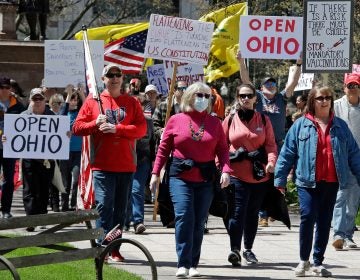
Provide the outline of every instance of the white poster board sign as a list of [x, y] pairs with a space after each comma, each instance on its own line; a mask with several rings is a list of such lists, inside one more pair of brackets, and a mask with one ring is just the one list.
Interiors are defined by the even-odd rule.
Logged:
[[303, 72], [351, 72], [352, 63], [353, 27], [352, 21], [354, 15], [352, 1], [350, 0], [342, 1], [304, 0], [304, 37]]
[[68, 116], [33, 115], [4, 114], [4, 135], [6, 136], [6, 140], [3, 144], [3, 151], [4, 157], [9, 158], [47, 159], [69, 159], [69, 147], [70, 139], [67, 135], [67, 133], [70, 129], [70, 120]]
[[242, 57], [247, 58], [274, 59], [299, 59], [302, 49], [302, 39], [303, 21], [302, 17], [291, 17], [269, 16], [240, 16], [240, 23], [241, 28], [240, 37], [240, 46]]
[[[196, 64], [180, 63], [177, 68], [176, 79], [176, 81], [184, 81], [189, 85], [196, 82], [204, 82], [204, 70], [202, 65]], [[166, 78], [167, 84], [168, 89], [170, 89], [171, 80], [173, 75], [174, 63], [170, 61], [164, 61], [165, 74]]]
[[147, 37], [144, 56], [156, 59], [191, 63], [195, 64], [206, 65], [208, 62], [211, 40], [214, 28], [214, 23], [205, 22], [183, 18], [155, 14], [151, 14], [150, 20], [150, 24]]
[[[80, 83], [85, 85], [85, 65], [83, 41], [73, 40], [45, 40], [44, 69], [45, 86], [50, 87], [65, 87], [69, 84], [77, 85]], [[89, 42], [92, 59], [95, 75], [98, 84], [101, 84], [101, 76], [104, 65], [104, 40], [93, 40]]]
[[156, 65], [149, 66], [146, 68], [148, 83], [156, 86], [158, 91], [162, 96], [166, 96], [168, 93], [168, 89], [165, 76], [165, 70], [163, 64], [154, 64]]
[[[307, 90], [312, 88], [313, 87], [314, 73], [301, 73], [298, 83], [294, 90], [295, 91]], [[289, 69], [288, 83], [294, 73], [296, 70], [297, 66], [291, 66]]]

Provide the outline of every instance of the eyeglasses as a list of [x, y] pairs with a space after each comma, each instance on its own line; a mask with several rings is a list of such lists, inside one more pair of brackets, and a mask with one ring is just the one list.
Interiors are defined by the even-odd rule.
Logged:
[[355, 89], [360, 88], [360, 85], [358, 84], [350, 83], [352, 84], [348, 84], [345, 86], [349, 89]]
[[238, 97], [242, 99], [249, 98], [247, 99], [251, 99], [256, 95], [252, 94], [238, 94]]
[[188, 88], [186, 87], [178, 87], [177, 89], [181, 91], [184, 91]]
[[42, 97], [36, 97], [31, 99], [33, 101], [42, 101], [46, 99]]
[[276, 82], [268, 81], [269, 82], [265, 82], [264, 85], [266, 87], [276, 87]]
[[314, 98], [316, 99], [314, 100], [320, 101], [318, 102], [330, 101], [332, 100], [332, 96], [319, 96]]
[[212, 94], [202, 93], [196, 93], [196, 96], [200, 98], [206, 97], [204, 98], [209, 99], [211, 95]]
[[2, 85], [1, 84], [0, 89], [7, 89], [7, 90], [11, 89], [11, 86], [6, 85]]
[[105, 75], [107, 78], [112, 78], [117, 77], [118, 78], [122, 77], [122, 74], [120, 73], [109, 73]]

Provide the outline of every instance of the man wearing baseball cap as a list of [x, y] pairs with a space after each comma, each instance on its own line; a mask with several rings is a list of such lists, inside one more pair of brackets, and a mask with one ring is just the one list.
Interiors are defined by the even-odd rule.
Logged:
[[[105, 234], [104, 239], [98, 241], [107, 242], [112, 230], [121, 233], [125, 223], [127, 203], [132, 182], [133, 174], [136, 170], [136, 140], [142, 138], [146, 132], [146, 123], [140, 103], [137, 99], [125, 93], [122, 88], [124, 76], [119, 66], [113, 64], [105, 66], [102, 73], [102, 77], [105, 87], [104, 91], [100, 95], [100, 102], [93, 98], [88, 97], [81, 108], [75, 121], [72, 129], [75, 135], [82, 136], [90, 135], [90, 166], [92, 170], [96, 207], [99, 212], [100, 217], [96, 222], [96, 226], [103, 228]], [[118, 247], [112, 251], [109, 259], [115, 262], [121, 262], [125, 260], [120, 253]], [[113, 229], [118, 225], [118, 229]]]
[[134, 95], [139, 95], [140, 91], [141, 84], [141, 80], [140, 80], [137, 78], [133, 78], [130, 80], [129, 87], [129, 94]]
[[[357, 245], [353, 239], [355, 220], [360, 202], [360, 188], [354, 175], [349, 170], [347, 187], [339, 190], [337, 194], [337, 198], [334, 209], [333, 216], [333, 245], [336, 250], [340, 250], [344, 247], [348, 249], [357, 248]], [[360, 74], [353, 73], [346, 76], [344, 86], [344, 96], [334, 102], [334, 111], [336, 116], [344, 120], [348, 125], [358, 145], [360, 145]]]

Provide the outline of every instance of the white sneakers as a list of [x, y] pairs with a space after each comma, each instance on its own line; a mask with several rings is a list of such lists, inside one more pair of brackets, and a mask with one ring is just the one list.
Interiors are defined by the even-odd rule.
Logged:
[[179, 278], [186, 278], [187, 276], [192, 277], [199, 277], [201, 276], [197, 269], [192, 267], [193, 268], [188, 269], [184, 267], [179, 267], [175, 275]]
[[[295, 276], [298, 277], [305, 277], [305, 272], [310, 270], [310, 262], [308, 261], [300, 261], [300, 262], [296, 268], [295, 269]], [[324, 277], [331, 277], [332, 275], [332, 273], [328, 270], [324, 268], [325, 267], [321, 265], [319, 266], [313, 266], [312, 270], [312, 274], [313, 276]]]
[[295, 276], [298, 277], [303, 277], [305, 276], [305, 272], [308, 271], [309, 271], [310, 267], [310, 262], [308, 261], [300, 261], [300, 263], [298, 265], [295, 269]]
[[315, 276], [322, 277], [331, 277], [332, 275], [332, 274], [329, 270], [325, 269], [322, 265], [318, 266], [314, 266], [312, 270], [312, 274]]

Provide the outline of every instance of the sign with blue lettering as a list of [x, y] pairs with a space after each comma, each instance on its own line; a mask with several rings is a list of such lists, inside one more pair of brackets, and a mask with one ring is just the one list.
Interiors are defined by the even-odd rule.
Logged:
[[68, 116], [34, 115], [5, 114], [4, 119], [4, 135], [7, 139], [3, 144], [3, 157], [8, 158], [46, 159], [61, 159], [65, 160], [69, 158], [69, 147], [70, 139], [68, 135], [70, 127], [70, 120]]

